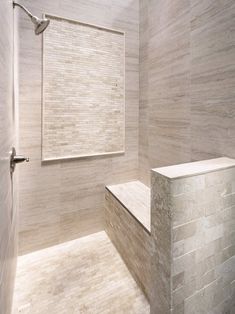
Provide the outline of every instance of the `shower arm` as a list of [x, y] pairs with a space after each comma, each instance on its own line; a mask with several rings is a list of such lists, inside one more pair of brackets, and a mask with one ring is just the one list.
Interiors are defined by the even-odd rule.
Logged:
[[50, 20], [46, 18], [42, 18], [42, 19], [35, 16], [28, 10], [22, 5], [14, 1], [13, 2], [13, 8], [15, 8], [17, 6], [23, 10], [29, 17], [34, 25], [35, 29], [34, 30], [36, 35], [38, 35], [42, 33], [48, 26], [50, 22]]
[[20, 4], [15, 2], [14, 0], [13, 3], [13, 7], [14, 9], [16, 5], [17, 6], [21, 8], [31, 19], [35, 17], [24, 7], [24, 6]]

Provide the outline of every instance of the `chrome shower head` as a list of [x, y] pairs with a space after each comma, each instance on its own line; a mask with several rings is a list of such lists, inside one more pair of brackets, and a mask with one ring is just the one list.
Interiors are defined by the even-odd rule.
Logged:
[[35, 34], [38, 35], [40, 34], [46, 29], [50, 22], [50, 20], [45, 18], [44, 19], [40, 19], [35, 16], [31, 16], [33, 17], [31, 19], [35, 26]]
[[19, 7], [29, 16], [35, 27], [35, 34], [38, 35], [40, 34], [46, 29], [50, 22], [50, 20], [46, 18], [41, 19], [33, 15], [22, 5], [15, 2], [13, 2], [13, 7], [17, 6]]

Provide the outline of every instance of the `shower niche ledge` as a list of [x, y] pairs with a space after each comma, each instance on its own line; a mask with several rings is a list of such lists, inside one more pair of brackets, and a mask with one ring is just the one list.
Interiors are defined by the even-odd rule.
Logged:
[[166, 314], [175, 313], [195, 314], [200, 313], [232, 313], [235, 308], [235, 292], [234, 288], [235, 278], [235, 254], [234, 250], [235, 218], [235, 160], [225, 157], [206, 160], [152, 169], [151, 174], [151, 185], [150, 189], [138, 181], [129, 182], [106, 187], [105, 211], [106, 231], [122, 257], [134, 278], [150, 301], [151, 314], [162, 313]]

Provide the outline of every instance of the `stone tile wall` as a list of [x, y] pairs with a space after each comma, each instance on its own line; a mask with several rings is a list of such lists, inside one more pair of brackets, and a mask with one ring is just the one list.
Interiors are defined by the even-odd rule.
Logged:
[[151, 284], [152, 281], [151, 276], [151, 244], [152, 242], [150, 233], [143, 227], [140, 222], [136, 220], [120, 202], [114, 197], [110, 191], [106, 190], [105, 199], [106, 197], [105, 210], [105, 230], [119, 252], [131, 273], [149, 300], [151, 297], [152, 289]]
[[0, 0], [0, 7], [1, 32], [0, 39], [0, 314], [11, 314], [11, 309], [13, 292], [17, 258], [17, 245], [18, 205], [18, 168], [11, 176], [10, 167], [10, 153], [13, 145], [18, 150], [17, 140], [18, 132], [18, 103], [17, 99], [18, 85], [17, 65], [18, 61], [18, 12], [13, 10], [12, 1], [4, 0]]
[[[231, 314], [235, 312], [235, 192], [235, 160], [234, 166], [226, 169], [222, 168], [217, 170], [185, 177], [172, 178], [162, 174], [160, 168], [152, 171], [152, 235], [154, 244], [153, 251], [153, 267], [152, 271], [154, 300], [151, 306], [151, 314], [165, 314], [169, 313], [180, 314], [219, 314], [224, 313]], [[218, 166], [220, 159], [215, 159]]]
[[128, 0], [107, 0], [99, 1], [69, 0], [63, 1], [57, 0], [51, 1], [45, 0], [37, 1], [25, 0], [24, 5], [37, 16], [47, 13], [113, 29], [118, 29], [125, 32], [125, 154], [121, 155], [78, 159], [41, 164], [41, 106], [42, 100], [41, 96], [42, 90], [42, 40], [41, 36], [34, 36], [33, 26], [23, 12], [20, 12], [20, 73], [19, 77], [20, 81], [20, 152], [30, 157], [30, 163], [20, 166], [20, 189], [19, 193], [20, 203], [19, 244], [21, 254], [80, 237], [104, 229], [103, 215], [104, 205], [104, 195], [105, 185], [129, 181], [138, 178], [138, 119], [139, 97], [139, 6], [138, 1]]
[[224, 156], [235, 158], [235, 125], [234, 121], [235, 113], [234, 99], [235, 73], [234, 60], [235, 62], [234, 27], [235, 2], [231, 0], [222, 1], [196, 0], [166, 0], [152, 1], [140, 0], [140, 75], [139, 158], [140, 178], [145, 184], [150, 182], [150, 169], [152, 168], [199, 160]]

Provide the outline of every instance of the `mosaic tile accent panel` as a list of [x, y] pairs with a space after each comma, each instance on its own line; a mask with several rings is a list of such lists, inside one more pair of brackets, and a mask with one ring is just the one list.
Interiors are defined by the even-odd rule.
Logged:
[[124, 94], [124, 33], [74, 21], [47, 15], [51, 22], [50, 26], [43, 36], [43, 80], [42, 153], [42, 159], [45, 160], [120, 153], [124, 151], [124, 137], [125, 117]]

